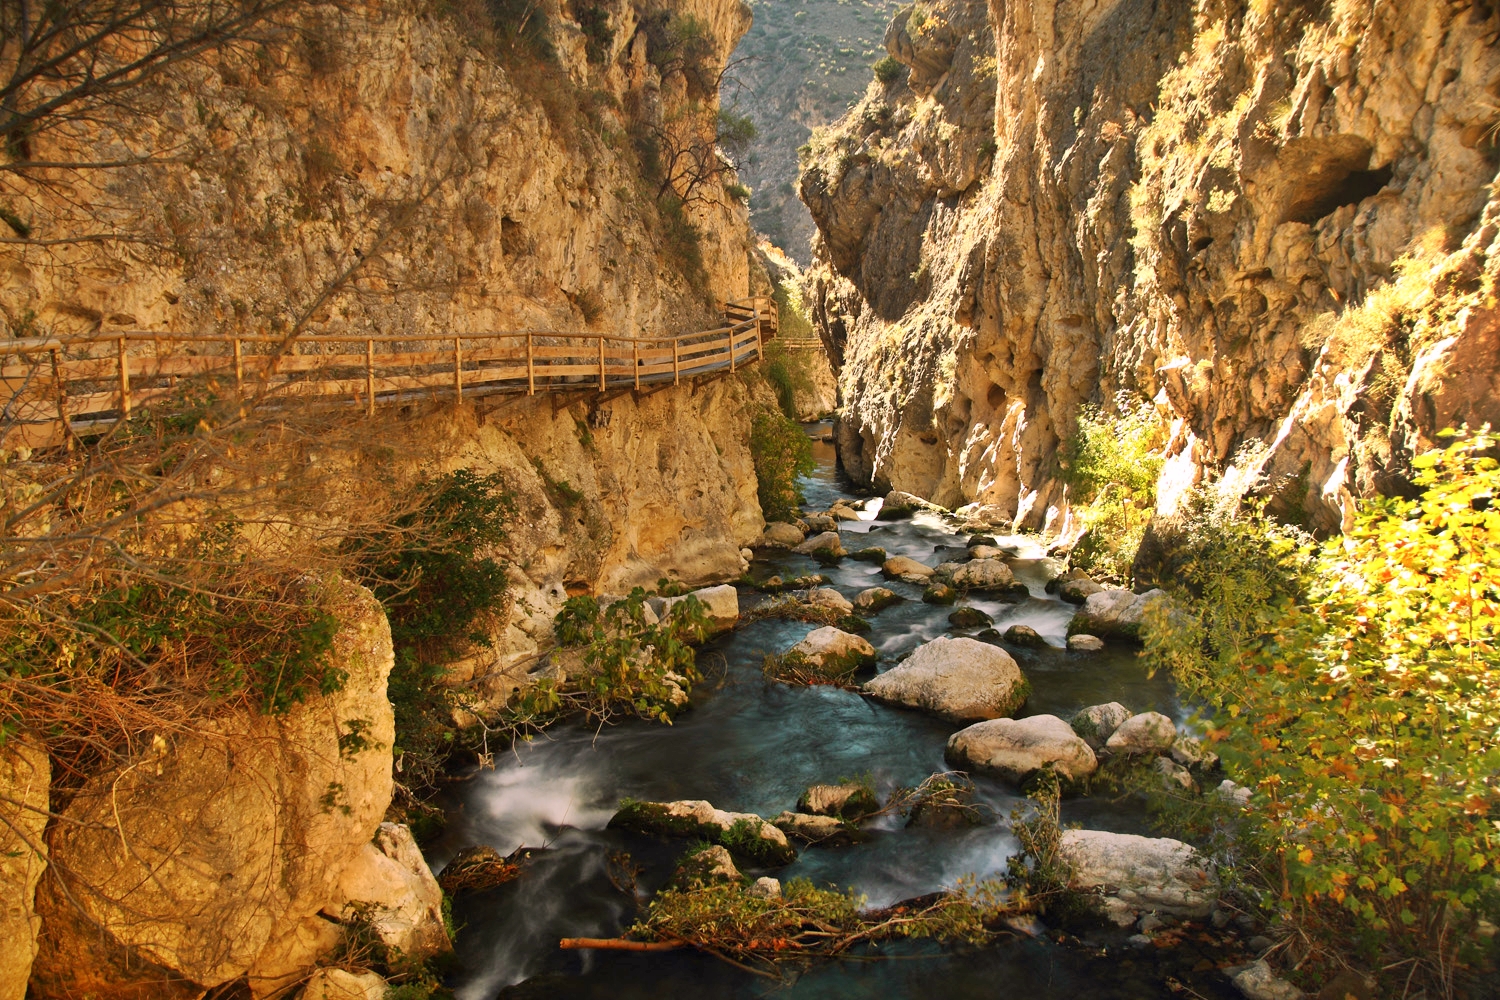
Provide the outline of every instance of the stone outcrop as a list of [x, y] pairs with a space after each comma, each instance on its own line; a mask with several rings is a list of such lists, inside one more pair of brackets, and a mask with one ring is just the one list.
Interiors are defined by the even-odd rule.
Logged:
[[972, 725], [950, 737], [944, 755], [953, 766], [997, 775], [1021, 785], [1042, 768], [1051, 767], [1063, 780], [1074, 781], [1086, 777], [1097, 769], [1097, 760], [1092, 750], [1067, 723], [1050, 714], [1019, 719], [996, 719]]
[[1072, 888], [1098, 890], [1104, 894], [1107, 914], [1121, 926], [1129, 924], [1144, 910], [1197, 919], [1208, 915], [1218, 895], [1218, 882], [1204, 860], [1188, 845], [1177, 840], [1089, 830], [1068, 830], [1063, 833], [1060, 845], [1061, 856], [1073, 868]]
[[50, 761], [44, 748], [25, 735], [12, 735], [0, 747], [0, 868], [0, 1000], [24, 1000], [41, 924], [34, 907], [37, 885], [47, 866], [47, 851], [44, 836], [49, 806]]
[[1336, 530], [1349, 515], [1350, 496], [1406, 490], [1407, 459], [1446, 424], [1500, 422], [1500, 311], [1483, 291], [1500, 271], [1500, 208], [1489, 106], [1500, 63], [1494, 7], [1473, 0], [1408, 4], [1353, 0], [1331, 9], [1297, 1], [1207, 0], [1173, 4], [1055, 0], [1013, 5], [936, 0], [892, 20], [885, 43], [907, 71], [888, 83], [872, 82], [862, 102], [812, 145], [799, 185], [818, 227], [807, 301], [840, 376], [840, 459], [855, 479], [945, 504], [995, 507], [1024, 527], [1062, 526], [1069, 511], [1052, 459], [1085, 404], [1112, 405], [1118, 393], [1156, 405], [1170, 454], [1157, 494], [1163, 514], [1211, 469], [1321, 530]]
[[1022, 707], [1029, 692], [1029, 685], [1012, 657], [997, 647], [971, 639], [940, 637], [921, 646], [904, 661], [866, 683], [861, 690], [877, 700], [928, 711], [955, 722], [966, 723], [1009, 715]]
[[[322, 948], [327, 936], [298, 930], [338, 895], [338, 880], [369, 846], [390, 801], [394, 726], [385, 683], [394, 658], [384, 612], [366, 590], [346, 585], [334, 610], [342, 622], [331, 654], [348, 675], [341, 691], [307, 700], [274, 718], [243, 711], [203, 721], [196, 730], [156, 744], [125, 767], [90, 779], [71, 799], [49, 833], [53, 865], [38, 891], [37, 906], [44, 922], [30, 988], [40, 996], [155, 997], [196, 996], [204, 990], [247, 975], [253, 983], [280, 977], [288, 967], [316, 965], [317, 952], [296, 953], [299, 946]], [[356, 731], [363, 737], [357, 746], [346, 739]]]
[[384, 947], [397, 950], [407, 960], [422, 961], [452, 949], [442, 912], [443, 893], [416, 844], [408, 826], [382, 822], [374, 838], [344, 870], [337, 886], [337, 897], [323, 910], [345, 921], [362, 920]]

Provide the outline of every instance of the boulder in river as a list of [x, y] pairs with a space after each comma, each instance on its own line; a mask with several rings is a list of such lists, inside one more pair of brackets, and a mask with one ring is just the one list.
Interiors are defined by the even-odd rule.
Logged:
[[1034, 629], [1026, 625], [1017, 624], [1009, 627], [1003, 635], [1004, 640], [1014, 645], [1031, 648], [1044, 648], [1048, 645], [1045, 639]]
[[856, 521], [860, 520], [859, 512], [842, 503], [836, 503], [829, 510], [828, 515], [832, 518], [838, 521]]
[[1126, 590], [1102, 590], [1088, 596], [1068, 627], [1069, 634], [1085, 633], [1107, 638], [1111, 637], [1138, 640], [1146, 609], [1155, 600], [1168, 598], [1164, 591], [1154, 590], [1138, 595]]
[[[1231, 981], [1237, 990], [1248, 1000], [1301, 1000], [1305, 995], [1298, 987], [1276, 975], [1270, 965], [1262, 958], [1236, 970], [1232, 970]], [[1329, 992], [1325, 989], [1319, 996], [1327, 995], [1342, 998], [1348, 995], [1362, 995], [1355, 990], [1346, 990], [1342, 992]]]
[[884, 563], [887, 558], [886, 549], [872, 546], [859, 549], [851, 552], [849, 557], [857, 561], [878, 564]]
[[911, 494], [899, 491], [891, 491], [886, 496], [880, 511], [880, 517], [888, 520], [908, 516], [920, 510], [930, 510], [940, 512], [944, 509]]
[[946, 605], [954, 603], [957, 599], [958, 593], [954, 588], [943, 583], [933, 581], [925, 588], [922, 598], [923, 602], [938, 605]]
[[903, 556], [896, 556], [888, 559], [882, 564], [882, 573], [887, 577], [919, 585], [924, 584], [932, 577], [934, 572], [932, 568], [913, 559]]
[[801, 543], [805, 536], [803, 531], [795, 525], [784, 522], [770, 522], [766, 526], [762, 535], [755, 543], [755, 547], [768, 548], [791, 548]]
[[380, 943], [418, 962], [452, 950], [442, 913], [443, 893], [405, 824], [381, 823], [373, 841], [340, 875], [337, 905], [326, 905], [324, 910], [348, 922], [355, 917], [362, 919]]
[[828, 514], [808, 514], [803, 517], [812, 532], [832, 532], [837, 531], [838, 519]]
[[1170, 750], [1171, 757], [1177, 763], [1195, 772], [1202, 773], [1212, 771], [1218, 767], [1220, 760], [1217, 754], [1205, 748], [1200, 740], [1194, 737], [1178, 736]]
[[953, 585], [959, 589], [977, 591], [1010, 591], [1015, 585], [1014, 575], [1009, 565], [1000, 559], [977, 559], [961, 565], [951, 576]]
[[307, 979], [299, 995], [300, 1000], [380, 1000], [387, 995], [389, 988], [387, 981], [377, 973], [368, 971], [356, 974], [340, 968], [317, 968]]
[[776, 866], [787, 864], [795, 859], [795, 853], [783, 832], [758, 815], [721, 810], [702, 800], [685, 800], [669, 802], [634, 801], [626, 799], [609, 823], [610, 827], [657, 836], [698, 837], [719, 843], [736, 856], [756, 864]]
[[979, 609], [970, 607], [961, 607], [949, 614], [948, 621], [954, 628], [980, 628], [992, 624], [993, 620], [988, 614]]
[[1119, 726], [1132, 716], [1130, 711], [1118, 702], [1111, 702], [1087, 707], [1079, 711], [1071, 720], [1072, 729], [1095, 751], [1103, 749], [1107, 741]]
[[689, 594], [673, 597], [653, 597], [648, 599], [648, 605], [659, 619], [664, 619], [672, 607], [693, 597], [702, 604], [707, 617], [709, 634], [717, 634], [732, 629], [739, 619], [738, 591], [731, 583], [695, 590]]
[[1090, 595], [1102, 592], [1106, 589], [1099, 584], [1086, 577], [1083, 577], [1064, 581], [1057, 586], [1056, 592], [1061, 600], [1071, 604], [1082, 605]]
[[836, 817], [784, 811], [771, 821], [785, 833], [807, 842], [832, 846], [851, 843], [860, 838], [858, 831]]
[[818, 588], [810, 591], [807, 598], [808, 603], [812, 605], [831, 608], [845, 615], [852, 614], [854, 609], [851, 602], [835, 589], [829, 588]]
[[901, 596], [884, 587], [873, 587], [860, 592], [854, 599], [853, 606], [860, 614], [874, 613], [903, 600]]
[[797, 811], [814, 815], [837, 817], [845, 819], [857, 819], [877, 811], [880, 807], [874, 793], [864, 784], [848, 782], [836, 785], [814, 785], [809, 787], [798, 800]]
[[1181, 917], [1200, 918], [1208, 916], [1218, 895], [1218, 882], [1204, 859], [1188, 845], [1176, 840], [1090, 830], [1066, 830], [1062, 835], [1059, 852], [1074, 870], [1070, 884], [1073, 889], [1103, 891], [1108, 916], [1122, 927], [1134, 921], [1145, 910]]
[[1072, 651], [1079, 652], [1098, 652], [1103, 650], [1105, 645], [1102, 639], [1095, 636], [1080, 633], [1067, 637], [1067, 648]]
[[874, 665], [878, 655], [876, 649], [867, 640], [831, 626], [825, 626], [814, 630], [787, 651], [782, 658], [784, 663], [806, 670], [828, 679], [835, 679], [851, 675], [862, 667]]
[[940, 637], [921, 646], [897, 666], [866, 683], [862, 690], [877, 700], [929, 711], [955, 722], [970, 722], [1009, 715], [1020, 708], [1029, 693], [1029, 685], [1012, 657], [1002, 649], [973, 639]]
[[1006, 552], [997, 546], [988, 544], [981, 544], [968, 546], [969, 558], [973, 560], [981, 560], [997, 559], [1005, 556]]
[[835, 559], [842, 558], [845, 554], [838, 532], [833, 530], [828, 530], [810, 537], [794, 547], [792, 551], [799, 554], [811, 555], [820, 559]]
[[727, 848], [716, 844], [690, 854], [682, 859], [672, 877], [670, 884], [680, 888], [722, 882], [738, 883], [743, 877]]
[[1157, 712], [1148, 712], [1133, 716], [1119, 725], [1105, 743], [1105, 748], [1113, 753], [1134, 754], [1147, 754], [1164, 753], [1170, 750], [1177, 737], [1175, 726], [1169, 718]]
[[1022, 784], [1039, 771], [1049, 766], [1062, 778], [1072, 782], [1085, 777], [1097, 770], [1097, 760], [1091, 748], [1078, 736], [1067, 722], [1049, 714], [1021, 719], [996, 719], [972, 725], [950, 737], [944, 756], [952, 766], [998, 775], [1017, 784]]

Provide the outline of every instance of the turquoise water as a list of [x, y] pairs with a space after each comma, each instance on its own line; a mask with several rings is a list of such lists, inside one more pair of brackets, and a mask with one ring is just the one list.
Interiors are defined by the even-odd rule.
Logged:
[[[902, 945], [885, 961], [848, 961], [822, 966], [784, 984], [769, 982], [703, 956], [682, 952], [644, 955], [558, 950], [563, 936], [615, 937], [631, 924], [644, 900], [668, 877], [684, 845], [605, 829], [620, 799], [706, 799], [721, 808], [771, 816], [791, 808], [807, 785], [868, 776], [882, 794], [946, 769], [942, 750], [955, 725], [828, 687], [794, 688], [763, 680], [762, 656], [787, 649], [815, 626], [762, 620], [715, 641], [699, 653], [706, 679], [671, 727], [631, 721], [601, 730], [565, 725], [514, 751], [464, 784], [443, 841], [431, 854], [435, 866], [470, 844], [487, 844], [505, 855], [521, 846], [542, 848], [520, 879], [457, 902], [460, 1000], [506, 997], [758, 997], [773, 993], [808, 998], [1024, 995], [1030, 1000], [1088, 993], [1091, 998], [1179, 996], [1167, 981], [1189, 979], [1200, 996], [1228, 996], [1222, 978], [1192, 968], [1218, 962], [1191, 948], [1134, 950], [1123, 944], [1127, 932], [1104, 932], [1086, 946], [1007, 938], [981, 949], [946, 950], [923, 944]], [[982, 776], [975, 781], [990, 824], [957, 830], [904, 827], [898, 817], [880, 818], [860, 845], [805, 848], [795, 863], [772, 874], [852, 887], [877, 906], [951, 886], [962, 876], [1001, 873], [1017, 847], [1006, 820], [1022, 800], [1014, 787]], [[1043, 594], [1044, 565], [1034, 539], [999, 538], [1018, 552], [1017, 574], [1033, 593], [1023, 604], [973, 598], [1002, 631], [1011, 624], [1029, 624], [1053, 644], [1047, 649], [1010, 649], [1034, 688], [1022, 715], [1051, 713], [1065, 718], [1086, 705], [1118, 700], [1135, 712], [1156, 710], [1182, 720], [1186, 714], [1168, 681], [1148, 678], [1132, 649], [1112, 646], [1096, 655], [1067, 652], [1062, 638], [1073, 609]], [[809, 558], [780, 553], [756, 558], [755, 577], [823, 572], [847, 598], [870, 586], [888, 586], [908, 599], [871, 617], [882, 671], [926, 640], [956, 633], [946, 621], [951, 608], [922, 604], [919, 587], [881, 580], [877, 566], [846, 559], [837, 567], [820, 567]], [[847, 551], [870, 544], [935, 565], [934, 547], [966, 542], [933, 516], [886, 523], [877, 517], [843, 525]], [[1064, 800], [1063, 822], [1119, 832], [1148, 832], [1138, 803], [1097, 797]], [[830, 445], [816, 445], [820, 468], [804, 483], [808, 509], [823, 509], [848, 492], [838, 479]], [[639, 874], [632, 888], [621, 874], [625, 854]], [[745, 589], [741, 608], [763, 598]]]

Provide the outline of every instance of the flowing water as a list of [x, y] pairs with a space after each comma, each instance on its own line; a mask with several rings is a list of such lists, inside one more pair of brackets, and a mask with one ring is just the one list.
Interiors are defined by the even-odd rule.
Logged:
[[[1017, 992], [1030, 998], [1071, 997], [1083, 988], [1096, 998], [1177, 996], [1165, 983], [1211, 961], [1188, 949], [1126, 948], [1122, 931], [1083, 947], [1007, 937], [984, 949], [953, 950], [915, 943], [889, 949], [893, 961], [844, 961], [812, 969], [789, 985], [770, 983], [707, 957], [682, 952], [641, 955], [558, 950], [559, 937], [615, 937], [633, 923], [641, 901], [665, 881], [684, 846], [605, 828], [622, 797], [651, 800], [706, 799], [719, 808], [771, 816], [790, 808], [808, 785], [868, 776], [882, 795], [946, 769], [942, 751], [955, 726], [921, 713], [876, 704], [852, 692], [826, 687], [788, 687], [762, 679], [763, 655], [783, 651], [816, 626], [770, 619], [751, 624], [705, 646], [699, 658], [707, 678], [671, 727], [635, 721], [602, 729], [561, 725], [466, 782], [442, 842], [430, 854], [436, 868], [464, 846], [485, 843], [505, 855], [522, 846], [541, 848], [520, 879], [458, 901], [459, 1000], [505, 997], [752, 997], [778, 991], [797, 998], [920, 996], [984, 997]], [[852, 887], [879, 906], [953, 885], [961, 876], [1001, 873], [1017, 847], [1006, 820], [1023, 799], [1003, 781], [980, 777], [976, 796], [996, 819], [989, 825], [957, 830], [904, 827], [896, 816], [879, 820], [866, 841], [852, 846], [804, 848], [795, 864], [772, 874]], [[1024, 714], [1070, 715], [1085, 705], [1117, 700], [1136, 712], [1156, 710], [1180, 720], [1186, 715], [1167, 680], [1149, 678], [1131, 649], [1113, 646], [1094, 654], [1068, 652], [1062, 639], [1073, 608], [1044, 594], [1046, 562], [1033, 538], [998, 538], [1018, 554], [1012, 565], [1033, 596], [1020, 605], [974, 597], [965, 602], [990, 614], [1001, 632], [1011, 624], [1028, 624], [1049, 640], [1048, 649], [1009, 649], [1033, 686]], [[870, 586], [888, 586], [908, 599], [870, 617], [881, 670], [938, 635], [973, 634], [948, 625], [949, 607], [923, 604], [919, 587], [881, 579], [878, 566], [847, 559], [831, 569], [790, 553], [760, 554], [751, 570], [756, 577], [824, 572], [847, 598]], [[873, 545], [935, 565], [935, 547], [966, 543], [935, 516], [885, 523], [875, 513], [841, 526], [847, 551]], [[1147, 832], [1139, 804], [1096, 797], [1064, 800], [1063, 823], [1122, 832]], [[815, 444], [819, 467], [804, 483], [807, 509], [823, 509], [848, 492], [838, 479], [831, 445]], [[1212, 973], [1192, 979], [1199, 995], [1219, 995]], [[633, 893], [622, 867], [624, 854], [639, 874]], [[741, 608], [762, 598], [745, 589]]]

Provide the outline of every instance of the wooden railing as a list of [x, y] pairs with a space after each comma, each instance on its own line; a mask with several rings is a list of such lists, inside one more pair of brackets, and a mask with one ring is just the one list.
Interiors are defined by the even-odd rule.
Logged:
[[307, 335], [287, 344], [284, 338], [266, 335], [224, 336], [117, 331], [73, 337], [0, 342], [0, 439], [7, 446], [39, 447], [62, 442], [65, 422], [77, 430], [130, 417], [133, 408], [174, 395], [183, 378], [214, 377], [272, 400], [313, 397], [356, 403], [372, 414], [377, 403], [447, 396], [459, 399], [485, 394], [628, 390], [731, 372], [761, 358], [764, 339], [776, 336], [777, 316], [774, 300], [760, 297], [725, 304], [725, 324], [714, 329], [673, 336], [625, 336], [607, 333], [536, 331], [365, 336]]

